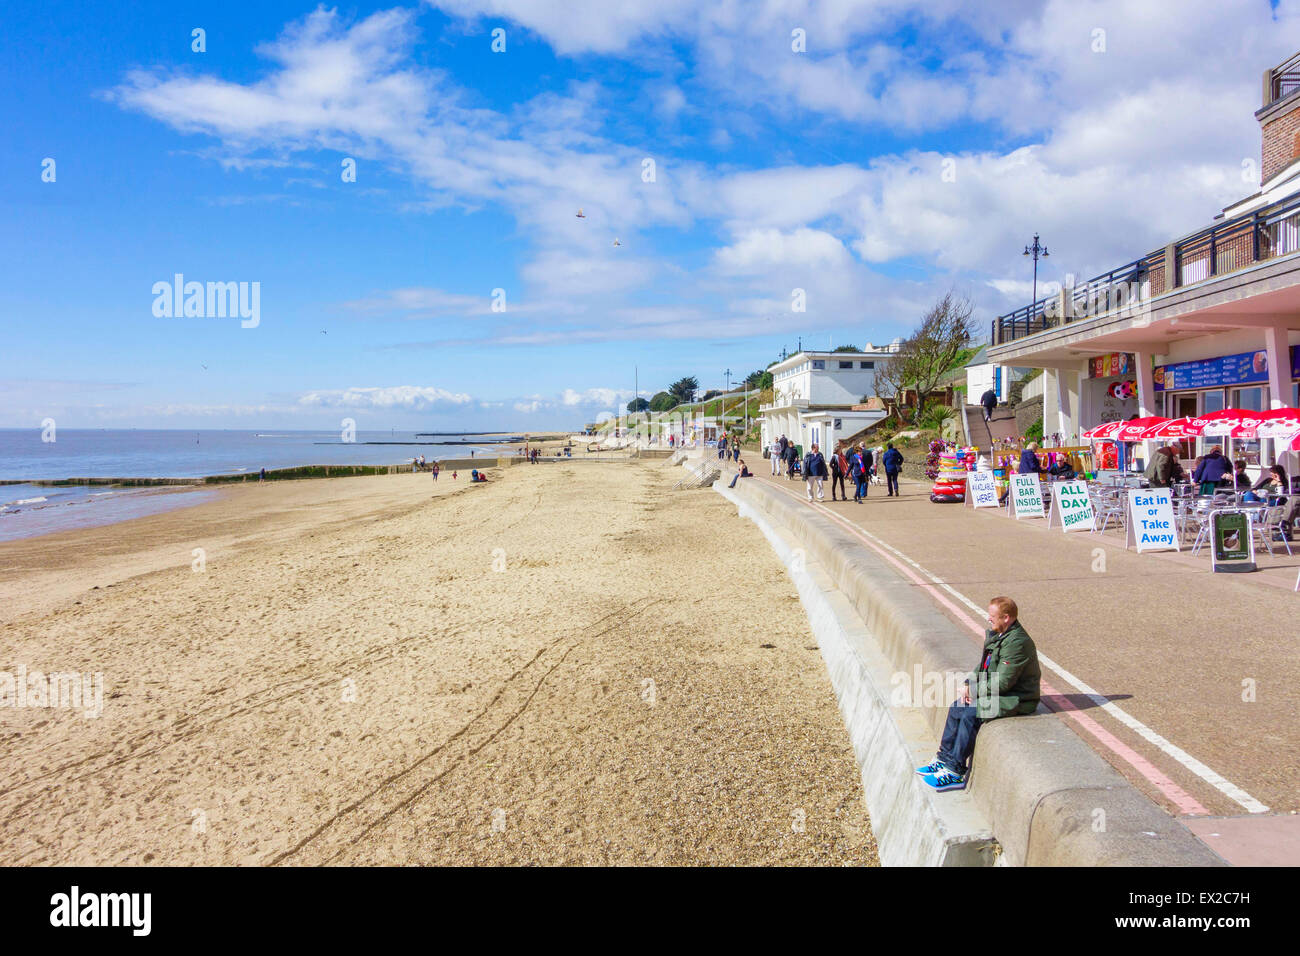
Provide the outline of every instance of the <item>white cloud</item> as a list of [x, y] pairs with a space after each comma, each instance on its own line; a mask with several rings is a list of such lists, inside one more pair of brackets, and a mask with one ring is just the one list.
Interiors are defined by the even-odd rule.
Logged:
[[423, 410], [446, 405], [456, 406], [470, 403], [474, 400], [468, 394], [451, 392], [442, 388], [415, 386], [392, 386], [388, 387], [355, 387], [339, 390], [321, 390], [305, 393], [298, 398], [299, 404], [306, 406], [357, 409], [394, 409]]
[[722, 273], [735, 275], [762, 273], [776, 267], [834, 267], [847, 265], [851, 257], [839, 239], [824, 231], [801, 228], [787, 233], [774, 229], [756, 229], [744, 231], [732, 245], [718, 250], [715, 257], [716, 263]]

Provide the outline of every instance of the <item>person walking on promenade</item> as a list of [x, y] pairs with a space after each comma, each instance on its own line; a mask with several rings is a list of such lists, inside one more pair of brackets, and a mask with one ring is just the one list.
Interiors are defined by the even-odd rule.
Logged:
[[899, 475], [904, 459], [900, 452], [891, 443], [887, 447], [882, 457], [882, 464], [886, 474], [888, 491], [886, 496], [901, 496], [899, 489]]
[[989, 388], [981, 397], [981, 404], [983, 408], [984, 422], [990, 423], [997, 403], [997, 396], [996, 392], [993, 388]]
[[872, 450], [866, 448], [865, 444], [859, 444], [858, 448], [862, 461], [862, 466], [861, 496], [864, 500], [869, 495], [869, 487], [871, 479], [875, 466], [875, 462]]
[[779, 466], [782, 456], [780, 443], [779, 439], [774, 441], [770, 444], [768, 455], [771, 465], [771, 475], [775, 477], [778, 473]]
[[1034, 643], [1019, 622], [1017, 605], [1011, 598], [999, 596], [990, 600], [987, 610], [989, 624], [978, 668], [971, 676], [976, 684], [973, 694], [969, 677], [960, 699], [950, 706], [939, 750], [934, 761], [916, 769], [926, 785], [937, 791], [964, 789], [970, 760], [981, 723], [1004, 717], [1031, 714], [1037, 709], [1040, 697], [1041, 670]]
[[829, 461], [832, 487], [832, 500], [836, 502], [836, 488], [838, 484], [841, 499], [848, 500], [845, 488], [845, 477], [848, 472], [848, 460], [844, 454], [842, 444], [837, 444], [836, 448]]
[[725, 436], [723, 436], [718, 439], [717, 446], [717, 456], [719, 460], [724, 460], [727, 453], [727, 440]]
[[866, 485], [868, 472], [863, 453], [863, 445], [851, 449], [848, 460], [849, 474], [855, 485], [855, 494], [852, 500], [856, 503], [860, 503], [866, 495]]
[[825, 460], [816, 443], [813, 443], [803, 462], [803, 474], [806, 481], [808, 498], [811, 503], [814, 499], [814, 489], [817, 501], [824, 501], [824, 479], [827, 475], [827, 468]]
[[798, 461], [798, 448], [793, 442], [787, 443], [785, 457], [787, 468], [787, 479], [792, 480], [794, 476], [796, 465]]

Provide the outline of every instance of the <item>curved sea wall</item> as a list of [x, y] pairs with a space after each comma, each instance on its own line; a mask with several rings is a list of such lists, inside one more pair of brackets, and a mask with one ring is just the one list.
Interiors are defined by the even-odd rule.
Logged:
[[864, 794], [883, 863], [899, 865], [1223, 866], [1224, 861], [1130, 784], [1059, 718], [1041, 706], [1035, 715], [994, 720], [981, 728], [967, 790], [935, 794], [911, 770], [933, 758], [950, 699], [919, 699], [911, 692], [921, 675], [963, 674], [971, 670], [979, 649], [933, 603], [928, 595], [830, 519], [761, 481], [741, 481], [728, 490], [729, 477], [714, 486], [762, 529], [795, 580], [823, 654], [862, 772]]

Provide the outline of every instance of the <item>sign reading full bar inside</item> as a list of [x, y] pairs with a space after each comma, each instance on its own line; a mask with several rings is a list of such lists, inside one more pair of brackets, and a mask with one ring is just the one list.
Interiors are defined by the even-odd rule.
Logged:
[[1044, 509], [1041, 485], [1037, 474], [1018, 474], [1011, 476], [1011, 492], [1014, 513], [1017, 520], [1024, 518], [1044, 518]]

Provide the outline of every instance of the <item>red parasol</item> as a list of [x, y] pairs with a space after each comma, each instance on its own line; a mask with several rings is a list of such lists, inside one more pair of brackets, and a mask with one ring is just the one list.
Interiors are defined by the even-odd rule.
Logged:
[[1264, 413], [1247, 410], [1233, 409], [1226, 409], [1192, 418], [1188, 423], [1186, 429], [1188, 435], [1209, 437], [1231, 435], [1234, 429], [1243, 428], [1257, 428], [1263, 421], [1260, 416]]
[[1125, 423], [1121, 421], [1114, 421], [1105, 423], [1083, 432], [1081, 438], [1085, 440], [1095, 441], [1106, 440], [1113, 440], [1114, 435]]
[[1160, 427], [1169, 423], [1170, 420], [1161, 416], [1146, 416], [1121, 423], [1121, 427], [1117, 429], [1113, 439], [1117, 441], [1134, 442], [1142, 440], [1147, 437], [1145, 433], [1151, 429]]
[[1300, 430], [1300, 409], [1288, 408], [1278, 408], [1254, 414], [1256, 414], [1260, 424], [1254, 426], [1243, 425], [1231, 431], [1231, 437], [1247, 439], [1262, 438], [1289, 439], [1296, 431]]
[[1162, 421], [1164, 422], [1147, 429], [1140, 438], [1144, 440], [1166, 438], [1175, 438], [1180, 439], [1190, 437], [1186, 427], [1190, 422], [1191, 418], [1179, 418]]

